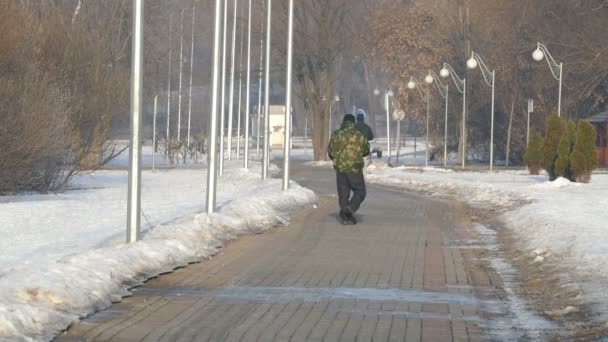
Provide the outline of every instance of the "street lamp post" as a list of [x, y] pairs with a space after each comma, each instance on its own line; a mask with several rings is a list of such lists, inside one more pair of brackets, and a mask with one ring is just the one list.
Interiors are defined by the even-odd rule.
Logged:
[[[443, 83], [434, 71], [429, 71], [429, 74], [425, 78], [425, 83], [430, 84], [435, 83], [437, 87], [441, 97], [445, 98], [445, 110], [444, 133], [444, 154], [443, 167], [447, 166], [447, 143], [448, 121], [448, 101], [449, 89], [448, 85]], [[427, 121], [427, 135], [428, 133], [428, 119]], [[428, 140], [427, 142], [427, 152], [428, 150]], [[428, 151], [427, 154], [428, 157]]]
[[220, 128], [219, 137], [220, 141], [218, 166], [219, 168], [218, 172], [219, 176], [223, 176], [224, 160], [224, 145], [225, 119], [226, 115], [225, 110], [226, 81], [227, 55], [227, 34], [228, 12], [228, 0], [224, 0], [223, 21], [222, 48], [222, 65], [221, 86], [220, 109]]
[[495, 70], [490, 71], [490, 70], [477, 53], [472, 52], [471, 58], [467, 62], [467, 67], [470, 69], [475, 69], [479, 65], [481, 71], [486, 84], [492, 88], [491, 103], [491, 130], [490, 153], [490, 171], [494, 170], [493, 169], [493, 164], [494, 156], [493, 158], [494, 146], [494, 120], [495, 112], [494, 114], [495, 96]]
[[217, 164], [218, 156], [217, 149], [218, 127], [218, 118], [219, 100], [218, 96], [220, 85], [220, 45], [221, 35], [222, 13], [222, 0], [216, 0], [215, 5], [214, 43], [213, 54], [213, 65], [211, 105], [211, 109], [209, 127], [208, 152], [208, 168], [207, 181], [206, 204], [206, 211], [208, 215], [214, 213], [216, 205], [216, 194], [218, 170]]
[[555, 79], [559, 81], [558, 106], [558, 116], [561, 116], [561, 108], [562, 88], [563, 62], [557, 63], [550, 53], [545, 45], [539, 42], [537, 44], [537, 48], [532, 54], [534, 60], [541, 62], [546, 55], [547, 57], [546, 59], [552, 74]]
[[[422, 92], [420, 84], [415, 77], [410, 77], [410, 80], [407, 85], [408, 89], [412, 89], [416, 88], [422, 98], [426, 103], [426, 147], [425, 162], [425, 166], [428, 166], [428, 153], [429, 145], [428, 147], [429, 129], [429, 115], [430, 105], [429, 107], [430, 99], [429, 90], [427, 86], [426, 94]], [[429, 77], [428, 74], [425, 80], [427, 83], [431, 83], [426, 79]], [[416, 159], [416, 156], [413, 157]], [[432, 84], [432, 78], [431, 81]]]
[[282, 189], [286, 191], [289, 187], [289, 168], [291, 141], [291, 123], [292, 81], [293, 47], [293, 6], [294, 8], [293, 0], [289, 0], [288, 21], [287, 63], [286, 88], [285, 126], [284, 141], [284, 152], [283, 185]]
[[128, 185], [127, 220], [127, 243], [133, 243], [140, 239], [140, 221], [141, 199], [141, 163], [142, 159], [141, 130], [142, 106], [143, 80], [143, 46], [144, 0], [133, 0], [133, 28], [132, 51], [131, 78], [130, 103], [130, 135]]
[[250, 136], [249, 132], [250, 126], [250, 102], [251, 70], [251, 48], [252, 18], [252, 0], [248, 0], [248, 26], [247, 59], [247, 66], [246, 89], [246, 102], [245, 125], [245, 134], [244, 157], [244, 168], [247, 169], [249, 161], [249, 140]]
[[[387, 163], [390, 164], [391, 151], [390, 138], [390, 97], [394, 96], [394, 95], [393, 91], [389, 89], [385, 93], [385, 101], [386, 115], [387, 147], [388, 160]], [[378, 97], [381, 93], [379, 89], [374, 89], [373, 93]]]
[[270, 70], [271, 48], [271, 34], [272, 12], [272, 0], [268, 0], [267, 5], [266, 38], [266, 48], [265, 73], [264, 110], [264, 129], [263, 152], [262, 175], [262, 179], [264, 180], [268, 178], [269, 159], [269, 149], [270, 139], [269, 135], [270, 131], [270, 122], [269, 118], [270, 112]]
[[233, 19], [232, 43], [231, 58], [230, 84], [229, 103], [228, 123], [227, 136], [227, 159], [230, 160], [232, 159], [232, 133], [233, 125], [234, 103], [234, 92], [235, 74], [236, 52], [236, 43], [237, 19], [238, 0], [234, 0]]
[[462, 156], [462, 168], [466, 167], [465, 166], [466, 160], [466, 78], [460, 78], [456, 73], [450, 64], [444, 63], [443, 67], [440, 71], [440, 76], [444, 78], [451, 77], [456, 86], [456, 88], [463, 96], [462, 119], [463, 117], [462, 138], [463, 147]]

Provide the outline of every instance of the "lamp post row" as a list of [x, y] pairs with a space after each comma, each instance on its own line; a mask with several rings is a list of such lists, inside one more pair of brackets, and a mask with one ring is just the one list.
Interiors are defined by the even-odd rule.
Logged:
[[[473, 51], [470, 58], [467, 62], [467, 68], [475, 70], [478, 66], [486, 83], [491, 89], [491, 108], [490, 157], [490, 170], [493, 171], [494, 161], [494, 132], [495, 110], [495, 84], [496, 72], [488, 67], [483, 60], [480, 55]], [[546, 57], [549, 67], [554, 78], [559, 81], [558, 104], [558, 116], [561, 116], [561, 106], [563, 75], [563, 63], [557, 63], [550, 53], [545, 45], [538, 42], [537, 48], [532, 54], [533, 59], [537, 61], [541, 61]], [[466, 78], [460, 78], [449, 64], [444, 63], [444, 67], [440, 70], [440, 75], [445, 78], [451, 75], [453, 80], [457, 87], [458, 91], [463, 94], [463, 110], [462, 115], [463, 121], [462, 140], [463, 144], [462, 159], [462, 167], [465, 168], [466, 157]], [[439, 90], [445, 92], [446, 108], [444, 147], [444, 166], [446, 165], [447, 153], [447, 122], [448, 88], [437, 83]], [[429, 84], [439, 80], [437, 76], [430, 71], [424, 80]], [[421, 93], [422, 97], [427, 101], [427, 166], [428, 164], [428, 101], [429, 99], [428, 92], [426, 97]], [[412, 89], [420, 86], [414, 77], [408, 83], [408, 88]], [[528, 113], [527, 144], [529, 140], [529, 114], [532, 110], [532, 100], [529, 100]]]
[[[141, 130], [142, 108], [143, 65], [143, 38], [144, 0], [133, 0], [133, 25], [130, 115], [130, 135], [127, 222], [127, 243], [137, 242], [140, 237], [141, 194], [141, 169], [142, 153]], [[228, 0], [216, 0], [214, 14], [213, 70], [212, 81], [211, 112], [209, 123], [207, 191], [206, 196], [206, 212], [210, 214], [215, 213], [217, 178], [223, 172], [223, 139], [226, 67], [226, 39]], [[293, 15], [294, 7], [293, 0], [289, 0], [289, 21], [288, 25], [285, 129], [283, 190], [289, 189], [289, 161], [291, 141], [291, 95], [293, 48]], [[269, 69], [270, 56], [272, 1], [268, 0], [267, 21], [265, 84], [265, 105], [264, 160], [262, 164], [262, 179], [268, 178], [269, 144], [269, 90], [270, 86]], [[252, 0], [248, 0], [248, 25], [246, 99], [247, 103], [245, 125], [246, 138], [244, 167], [248, 167], [248, 146], [249, 130], [251, 70], [251, 32]], [[233, 27], [231, 87], [230, 99], [234, 97], [234, 82], [236, 17], [238, 0], [234, 0], [234, 22]], [[171, 56], [172, 49], [170, 42], [167, 109], [167, 142], [170, 138], [170, 134]], [[180, 25], [180, 97], [182, 82], [183, 24]], [[156, 119], [158, 96], [154, 98], [154, 121], [153, 144], [156, 144]], [[193, 17], [191, 59], [191, 74], [193, 66], [194, 34], [194, 8]], [[188, 110], [188, 141], [190, 138], [191, 116], [191, 101]], [[218, 127], [218, 113], [220, 117], [220, 151], [217, 151]], [[181, 127], [181, 106], [178, 115], [178, 140]], [[228, 157], [231, 157], [231, 132], [229, 128]], [[192, 92], [192, 73], [190, 79], [190, 100]], [[171, 37], [172, 15], [170, 15], [170, 41]], [[222, 31], [222, 6], [224, 10]], [[233, 111], [232, 100], [229, 113]], [[232, 121], [232, 115], [229, 116], [229, 125]], [[260, 114], [260, 109], [258, 105], [258, 121]], [[181, 15], [183, 23], [183, 9]], [[222, 66], [220, 71], [220, 58]]]

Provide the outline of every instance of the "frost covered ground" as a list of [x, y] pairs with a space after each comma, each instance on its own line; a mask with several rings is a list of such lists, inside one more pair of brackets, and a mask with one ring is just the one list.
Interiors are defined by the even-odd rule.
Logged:
[[437, 168], [423, 168], [403, 167], [389, 168], [382, 164], [373, 164], [366, 169], [368, 181], [439, 195], [446, 195], [466, 201], [473, 207], [497, 211], [495, 212], [515, 234], [524, 249], [537, 256], [535, 262], [552, 262], [559, 265], [564, 271], [562, 284], [576, 288], [583, 293], [581, 300], [595, 309], [599, 320], [608, 320], [608, 293], [604, 290], [608, 276], [608, 209], [608, 174], [594, 174], [590, 184], [572, 183], [562, 178], [550, 183], [546, 175], [530, 176], [524, 171], [478, 172], [463, 172]]
[[258, 173], [259, 163], [253, 163], [251, 172], [240, 168], [241, 162], [227, 163], [227, 168], [218, 186], [219, 213], [212, 216], [204, 215], [206, 169], [170, 169], [143, 172], [142, 215], [143, 240], [134, 244], [125, 245], [126, 227], [127, 172], [122, 170], [107, 170], [79, 176], [74, 183], [74, 189], [62, 194], [36, 194], [0, 197], [0, 273], [0, 341], [48, 340], [78, 318], [104, 308], [128, 293], [128, 288], [152, 276], [212, 255], [226, 242], [242, 234], [257, 233], [278, 225], [286, 224], [290, 210], [316, 203], [316, 195], [294, 183], [289, 191], [283, 192], [278, 178], [262, 182]]

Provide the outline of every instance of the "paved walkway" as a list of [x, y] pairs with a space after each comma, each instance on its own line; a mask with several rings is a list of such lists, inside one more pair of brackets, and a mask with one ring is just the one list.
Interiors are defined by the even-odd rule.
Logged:
[[491, 276], [474, 261], [479, 251], [453, 248], [455, 242], [467, 238], [469, 222], [464, 208], [457, 203], [441, 201], [370, 185], [367, 199], [360, 213], [358, 226], [342, 226], [337, 223], [334, 174], [330, 169], [295, 166], [293, 175], [300, 183], [316, 190], [320, 196], [320, 207], [296, 212], [289, 227], [273, 230], [261, 235], [244, 237], [228, 246], [214, 258], [157, 278], [134, 290], [133, 295], [105, 311], [87, 318], [59, 337], [58, 341], [353, 341], [460, 341], [485, 339], [479, 326], [498, 303]]

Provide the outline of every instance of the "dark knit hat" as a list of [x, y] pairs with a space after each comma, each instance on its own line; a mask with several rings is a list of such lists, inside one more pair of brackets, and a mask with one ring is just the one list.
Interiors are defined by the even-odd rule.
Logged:
[[343, 119], [343, 123], [346, 122], [351, 122], [355, 123], [355, 117], [351, 114], [346, 114]]

